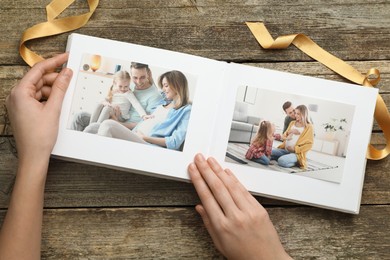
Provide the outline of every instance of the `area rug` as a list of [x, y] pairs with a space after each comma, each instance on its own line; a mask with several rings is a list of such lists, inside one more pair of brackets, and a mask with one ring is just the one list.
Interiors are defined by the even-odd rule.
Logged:
[[266, 166], [246, 159], [245, 156], [246, 152], [249, 148], [249, 144], [239, 143], [229, 143], [227, 148], [226, 157], [232, 159], [236, 163], [241, 164], [245, 164], [249, 166], [255, 167], [282, 172], [289, 173], [296, 173], [306, 171], [319, 171], [329, 169], [338, 168], [338, 166], [329, 165], [325, 163], [317, 161], [307, 158], [308, 168], [304, 170], [296, 166], [289, 168], [280, 167], [277, 162], [272, 160], [273, 165]]

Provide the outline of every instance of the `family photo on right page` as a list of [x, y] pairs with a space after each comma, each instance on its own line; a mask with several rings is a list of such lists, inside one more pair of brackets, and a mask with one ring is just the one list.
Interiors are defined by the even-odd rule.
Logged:
[[299, 95], [246, 86], [240, 86], [237, 91], [236, 100], [232, 120], [225, 160], [230, 162], [257, 168], [310, 177], [338, 183], [341, 181], [348, 146], [351, 127], [355, 109], [353, 105]]
[[223, 166], [232, 170], [249, 191], [253, 194], [357, 214], [359, 209], [366, 164], [366, 155], [371, 133], [377, 89], [365, 87], [301, 75], [231, 63], [227, 68], [224, 80], [224, 89], [218, 102], [219, 108], [214, 135], [215, 140], [211, 150], [213, 155], [223, 162]]

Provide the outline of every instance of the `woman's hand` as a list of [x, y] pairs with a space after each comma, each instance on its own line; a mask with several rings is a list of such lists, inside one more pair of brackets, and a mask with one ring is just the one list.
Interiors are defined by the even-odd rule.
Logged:
[[288, 132], [291, 133], [295, 135], [300, 135], [301, 134], [299, 130], [295, 129], [292, 129]]
[[293, 146], [287, 146], [286, 149], [288, 151], [291, 153], [295, 153], [295, 150]]
[[140, 131], [136, 131], [137, 136], [144, 140], [144, 139], [146, 135], [144, 133]]
[[72, 76], [72, 70], [65, 68], [59, 73], [53, 71], [64, 64], [68, 58], [68, 54], [62, 54], [38, 63], [24, 76], [17, 86], [14, 87], [6, 100], [6, 105], [16, 142], [19, 159], [22, 161], [27, 158], [32, 160], [42, 158], [49, 158], [57, 138], [58, 130], [59, 117], [64, 96]]
[[214, 243], [219, 251], [229, 259], [289, 259], [280, 241], [277, 233], [269, 217], [267, 212], [236, 178], [229, 169], [223, 170], [216, 160], [212, 158], [205, 160], [201, 154], [198, 154], [188, 168], [190, 177], [200, 198], [202, 204], [196, 206], [196, 210], [200, 214], [207, 229]]
[[142, 116], [142, 118], [144, 121], [150, 119], [151, 119], [155, 117], [152, 113], [151, 115], [146, 115]]

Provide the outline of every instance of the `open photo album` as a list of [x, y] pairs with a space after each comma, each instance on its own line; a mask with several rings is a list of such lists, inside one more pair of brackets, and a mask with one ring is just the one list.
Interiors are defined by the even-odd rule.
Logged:
[[52, 153], [54, 157], [159, 177], [185, 181], [189, 181], [187, 167], [197, 153], [215, 157], [225, 168], [229, 168], [252, 194], [355, 214], [359, 212], [366, 162], [366, 150], [370, 140], [377, 89], [232, 63], [223, 62], [192, 55], [72, 33], [68, 39], [67, 50], [70, 54], [67, 65], [74, 73], [63, 103], [57, 142]]

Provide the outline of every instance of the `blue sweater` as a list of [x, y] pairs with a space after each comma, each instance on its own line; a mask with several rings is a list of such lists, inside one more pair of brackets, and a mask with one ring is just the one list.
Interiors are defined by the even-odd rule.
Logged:
[[164, 137], [168, 149], [179, 150], [185, 139], [188, 124], [192, 106], [189, 104], [178, 109], [173, 108], [169, 111], [165, 120], [161, 123], [154, 126], [150, 133], [150, 137]]

